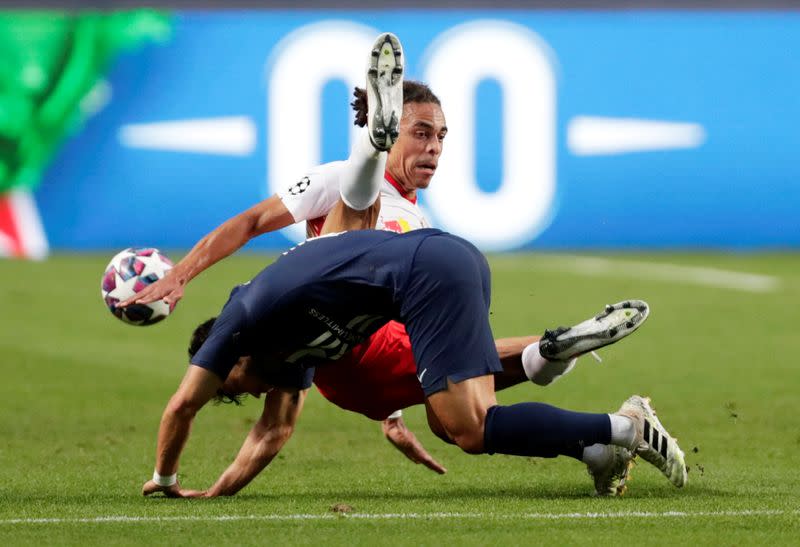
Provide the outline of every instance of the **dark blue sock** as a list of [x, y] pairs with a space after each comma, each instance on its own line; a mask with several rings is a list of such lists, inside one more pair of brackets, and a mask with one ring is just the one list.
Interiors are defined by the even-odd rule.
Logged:
[[598, 443], [609, 444], [611, 439], [611, 424], [607, 414], [580, 413], [560, 409], [546, 404], [529, 402], [506, 406], [494, 406], [488, 409], [485, 423], [484, 442], [484, 451], [489, 454], [497, 453], [514, 455], [544, 457], [555, 457], [559, 455], [565, 455], [580, 459], [583, 447]]

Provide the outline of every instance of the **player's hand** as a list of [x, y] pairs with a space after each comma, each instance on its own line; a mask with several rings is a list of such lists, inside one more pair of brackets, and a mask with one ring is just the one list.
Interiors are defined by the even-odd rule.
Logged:
[[181, 489], [180, 491], [181, 497], [186, 498], [208, 498], [213, 496], [209, 496], [207, 491], [193, 490], [185, 490]]
[[399, 418], [391, 418], [383, 421], [382, 426], [384, 434], [389, 442], [393, 445], [409, 459], [415, 463], [424, 465], [439, 474], [444, 474], [447, 470], [428, 453], [410, 430], [405, 425], [401, 417]]
[[157, 484], [153, 481], [149, 480], [142, 486], [142, 495], [146, 496], [157, 493], [163, 493], [164, 497], [175, 498], [199, 498], [208, 497], [206, 491], [191, 490], [181, 488], [180, 483], [165, 487]]
[[158, 300], [163, 300], [172, 308], [183, 297], [184, 291], [184, 284], [181, 283], [178, 276], [169, 271], [163, 278], [149, 285], [131, 297], [117, 304], [117, 307], [126, 307], [133, 304], [146, 304], [154, 302]]

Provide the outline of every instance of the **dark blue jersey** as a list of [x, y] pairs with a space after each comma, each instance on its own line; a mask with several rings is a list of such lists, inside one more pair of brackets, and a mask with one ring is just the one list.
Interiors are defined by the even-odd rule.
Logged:
[[[333, 362], [393, 318], [406, 324], [424, 387], [428, 384], [425, 375], [441, 389], [447, 378], [460, 378], [461, 374], [446, 367], [441, 375], [432, 373], [444, 362], [458, 360], [464, 347], [470, 352], [470, 362], [478, 360], [483, 374], [494, 370], [493, 360], [499, 362], [488, 325], [489, 275], [485, 259], [473, 246], [464, 240], [434, 229], [423, 229], [401, 234], [371, 230], [355, 231], [309, 240], [289, 250], [249, 282], [234, 289], [205, 343], [191, 362], [211, 370], [224, 379], [240, 356], [251, 355], [264, 368], [266, 380], [288, 387], [308, 387], [315, 366]], [[445, 340], [453, 336], [460, 338], [455, 345]]]

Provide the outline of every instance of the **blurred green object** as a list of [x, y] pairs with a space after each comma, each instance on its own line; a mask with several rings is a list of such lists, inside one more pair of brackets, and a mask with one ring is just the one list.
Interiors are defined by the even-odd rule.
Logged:
[[85, 119], [103, 106], [109, 98], [109, 88], [103, 77], [117, 53], [135, 48], [147, 42], [164, 42], [170, 38], [171, 26], [169, 15], [156, 11], [143, 9], [134, 11], [101, 13], [96, 12], [26, 11], [0, 12], [0, 194], [13, 188], [32, 189], [40, 182], [43, 172], [66, 137], [80, 129]]

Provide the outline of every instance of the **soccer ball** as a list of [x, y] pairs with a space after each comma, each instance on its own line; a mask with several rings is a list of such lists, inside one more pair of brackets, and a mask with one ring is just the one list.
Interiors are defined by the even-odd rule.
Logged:
[[144, 326], [156, 323], [167, 317], [174, 307], [160, 300], [147, 304], [136, 304], [123, 308], [118, 308], [117, 303], [127, 299], [161, 278], [172, 268], [173, 263], [156, 248], [128, 248], [115, 255], [107, 266], [101, 282], [101, 295], [106, 305], [113, 315], [128, 324]]

